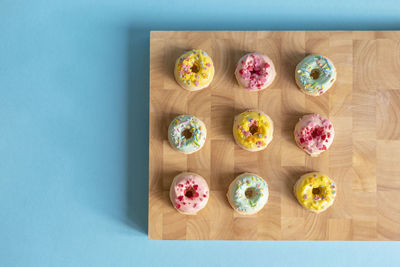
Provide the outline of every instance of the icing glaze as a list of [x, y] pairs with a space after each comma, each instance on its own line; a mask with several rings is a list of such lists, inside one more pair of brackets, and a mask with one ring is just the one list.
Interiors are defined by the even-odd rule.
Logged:
[[333, 141], [335, 133], [334, 131], [333, 124], [327, 119], [318, 114], [308, 114], [299, 119], [299, 122], [296, 124], [294, 132], [294, 137], [297, 145], [307, 153], [313, 156], [317, 156], [321, 153], [327, 150], [331, 145]]
[[266, 148], [268, 144], [272, 141], [273, 135], [273, 123], [270, 117], [261, 111], [255, 110], [249, 110], [236, 116], [234, 120], [233, 128], [233, 132], [234, 138], [237, 144], [241, 147], [247, 150], [252, 151], [258, 151]]
[[294, 187], [295, 196], [300, 204], [305, 208], [311, 211], [319, 213], [325, 210], [333, 204], [336, 196], [336, 186], [333, 180], [327, 176], [323, 174], [316, 172], [313, 172], [302, 175], [296, 183]]
[[174, 177], [173, 181], [170, 188], [170, 199], [174, 207], [180, 212], [186, 214], [195, 214], [206, 206], [209, 196], [209, 188], [207, 183], [204, 178], [197, 174], [189, 172], [184, 172]]
[[214, 65], [211, 58], [205, 51], [199, 49], [195, 49], [185, 53], [179, 57], [176, 61], [175, 65], [174, 74], [176, 81], [184, 88], [191, 91], [199, 90], [204, 88], [208, 86], [211, 82], [214, 76]]
[[262, 90], [268, 87], [273, 81], [276, 75], [275, 67], [271, 59], [264, 55], [257, 53], [249, 53], [241, 58], [236, 66], [235, 73], [236, 78], [239, 84], [243, 87], [250, 91], [257, 91]]
[[195, 152], [202, 148], [204, 144], [206, 139], [207, 131], [204, 123], [199, 119], [191, 115], [180, 115], [173, 119], [169, 126], [168, 133], [168, 138], [170, 143], [173, 148], [177, 150], [186, 154], [190, 154]]
[[257, 175], [252, 173], [245, 173], [238, 176], [231, 184], [228, 191], [227, 196], [228, 200], [231, 205], [233, 209], [242, 214], [254, 214], [261, 210], [267, 202], [269, 194], [267, 182]]
[[306, 94], [314, 96], [318, 96], [324, 94], [335, 82], [337, 73], [334, 65], [331, 60], [326, 57], [319, 55], [310, 55], [305, 58], [297, 65], [295, 73], [296, 82], [300, 89]]

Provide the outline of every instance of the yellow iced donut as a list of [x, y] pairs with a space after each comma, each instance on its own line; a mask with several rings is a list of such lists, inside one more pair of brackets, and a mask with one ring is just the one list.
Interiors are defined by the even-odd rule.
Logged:
[[246, 150], [251, 151], [259, 151], [265, 149], [272, 140], [273, 136], [273, 123], [270, 117], [261, 111], [255, 110], [248, 110], [236, 116], [234, 120], [233, 129], [233, 135], [236, 142], [240, 147]]
[[185, 53], [178, 58], [175, 65], [174, 74], [176, 80], [178, 84], [184, 88], [190, 91], [196, 91], [208, 87], [212, 80], [214, 76], [214, 66], [211, 58], [205, 51], [199, 50], [192, 50]]
[[313, 172], [302, 175], [299, 179], [294, 186], [294, 192], [296, 197], [298, 201], [302, 206], [308, 210], [318, 213], [323, 211], [330, 207], [334, 202], [336, 194], [336, 186], [333, 180], [327, 176], [323, 174], [316, 172]]

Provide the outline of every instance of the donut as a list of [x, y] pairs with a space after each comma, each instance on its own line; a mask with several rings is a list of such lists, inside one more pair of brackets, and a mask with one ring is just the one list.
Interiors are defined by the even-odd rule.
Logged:
[[248, 110], [238, 115], [234, 118], [233, 131], [233, 135], [236, 143], [242, 148], [249, 151], [259, 151], [265, 149], [272, 140], [273, 136], [273, 122], [271, 118], [263, 112], [258, 110]]
[[175, 209], [181, 213], [189, 215], [195, 215], [199, 211], [205, 207], [208, 201], [209, 197], [209, 188], [207, 183], [205, 179], [201, 176], [197, 174], [189, 172], [183, 172], [174, 177], [173, 181], [170, 188], [170, 199]]
[[195, 50], [196, 49], [186, 52], [177, 59], [175, 64], [174, 73], [175, 79], [180, 86], [190, 91], [196, 91], [208, 87], [213, 79], [214, 75], [214, 65], [210, 56], [206, 52], [199, 49]]
[[294, 133], [294, 137], [297, 145], [303, 150], [311, 156], [314, 157], [327, 150], [331, 145], [333, 141], [335, 133], [334, 131], [333, 124], [327, 119], [318, 114], [308, 114], [299, 119], [299, 120], [295, 127]]
[[245, 55], [241, 58], [236, 66], [235, 73], [236, 78], [240, 86], [244, 87], [249, 91], [259, 91], [264, 89], [268, 87], [273, 81], [275, 79], [276, 73], [274, 65], [271, 59], [266, 56], [259, 53], [250, 53]]
[[334, 65], [331, 60], [326, 57], [319, 55], [311, 55], [304, 58], [297, 66], [295, 72], [295, 76], [296, 82], [301, 91], [308, 95], [314, 96], [318, 96], [323, 94], [331, 88], [334, 83], [336, 79], [337, 73]]
[[168, 138], [171, 145], [174, 149], [178, 151], [186, 154], [190, 154], [195, 152], [201, 149], [205, 143], [207, 132], [205, 124], [199, 119], [191, 115], [179, 115], [173, 119], [169, 126], [168, 133]]
[[327, 176], [323, 174], [316, 172], [311, 172], [301, 176], [294, 186], [294, 193], [299, 203], [306, 209], [314, 212], [319, 213], [325, 210], [331, 206], [334, 202], [336, 194], [336, 186], [333, 180]]
[[230, 185], [227, 193], [227, 197], [230, 204], [234, 210], [241, 214], [245, 215], [249, 215], [254, 214], [260, 211], [264, 206], [267, 203], [269, 194], [267, 182], [257, 175], [252, 173], [243, 173], [236, 178]]

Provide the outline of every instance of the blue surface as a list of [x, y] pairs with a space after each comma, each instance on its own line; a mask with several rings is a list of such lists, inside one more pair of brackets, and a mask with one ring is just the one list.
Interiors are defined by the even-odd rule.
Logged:
[[[185, 264], [191, 266], [220, 266], [224, 265], [249, 266], [265, 263], [260, 259], [265, 258], [272, 266], [317, 266], [400, 266], [400, 242], [172, 242], [147, 240], [147, 182], [148, 77], [149, 29], [199, 29], [260, 30], [305, 29], [377, 29], [398, 30], [400, 25], [400, 4], [396, 1], [357, 0], [335, 1], [277, 1], [267, 4], [267, 0], [251, 1], [244, 6], [244, 1], [169, 1], [102, 0], [34, 1], [0, 0], [0, 266], [177, 266]], [[320, 255], [328, 255], [328, 261], [322, 262]]]

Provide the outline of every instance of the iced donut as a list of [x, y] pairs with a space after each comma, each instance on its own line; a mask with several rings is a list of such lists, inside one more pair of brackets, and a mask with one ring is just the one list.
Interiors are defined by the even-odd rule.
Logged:
[[257, 175], [252, 173], [243, 173], [236, 178], [230, 185], [227, 193], [227, 197], [229, 202], [233, 209], [241, 214], [248, 215], [254, 214], [260, 211], [264, 206], [267, 203], [269, 194], [267, 182]]
[[335, 67], [332, 62], [326, 57], [319, 55], [310, 55], [305, 58], [298, 64], [296, 68], [295, 75], [296, 82], [301, 91], [308, 95], [317, 96], [324, 94], [335, 82], [337, 73]]
[[184, 172], [174, 177], [173, 181], [170, 188], [170, 199], [174, 207], [181, 213], [191, 215], [195, 215], [199, 211], [205, 207], [208, 201], [209, 195], [209, 188], [207, 183], [204, 178], [197, 174], [188, 172]]
[[191, 115], [180, 115], [172, 120], [169, 126], [168, 133], [168, 138], [170, 143], [173, 148], [183, 153], [188, 154], [194, 153], [202, 148], [205, 142], [207, 133], [206, 127], [204, 123], [199, 119]]
[[241, 58], [236, 66], [235, 75], [237, 80], [240, 85], [250, 91], [257, 91], [262, 90], [268, 87], [273, 81], [275, 79], [276, 73], [274, 65], [271, 59], [264, 55], [257, 53], [249, 53]]
[[190, 91], [196, 91], [208, 87], [213, 79], [214, 75], [214, 66], [211, 57], [204, 51], [199, 49], [189, 51], [180, 56], [176, 61], [175, 65], [174, 74], [176, 80], [179, 85], [186, 89]]
[[327, 119], [318, 114], [310, 114], [301, 117], [295, 127], [294, 134], [295, 140], [298, 146], [310, 155], [314, 157], [327, 150], [331, 145], [333, 141], [335, 133], [334, 131], [333, 124]]
[[296, 197], [298, 201], [302, 206], [308, 210], [318, 213], [323, 211], [330, 207], [334, 202], [336, 194], [336, 186], [333, 180], [327, 176], [323, 174], [316, 172], [313, 172], [302, 175], [299, 179], [294, 186], [294, 192]]
[[246, 150], [251, 151], [259, 151], [265, 149], [272, 140], [273, 136], [273, 122], [270, 117], [261, 111], [255, 110], [249, 110], [238, 115], [234, 118], [233, 131], [233, 135], [236, 142], [240, 147]]

